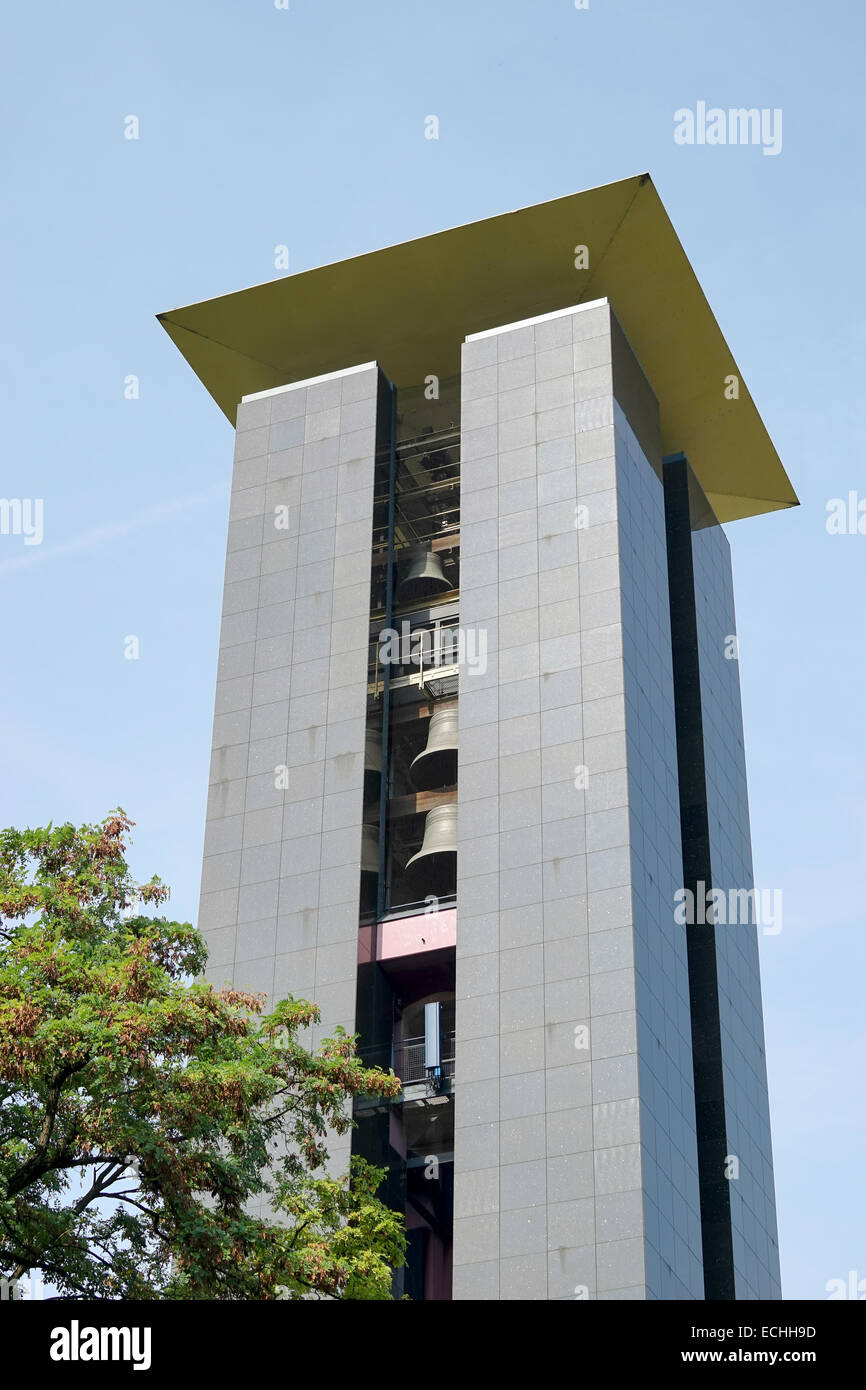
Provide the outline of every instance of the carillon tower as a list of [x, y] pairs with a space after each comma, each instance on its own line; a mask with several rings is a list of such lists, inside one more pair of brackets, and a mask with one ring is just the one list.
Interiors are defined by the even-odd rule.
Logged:
[[[650, 179], [645, 175], [338, 263], [162, 315], [161, 322], [236, 429], [200, 917], [212, 982], [317, 1001], [324, 1036], [338, 1024], [357, 1034], [363, 1058], [402, 1077], [398, 1102], [357, 1102], [351, 1146], [388, 1170], [383, 1197], [406, 1214], [410, 1258], [396, 1286], [415, 1300], [751, 1299], [780, 1297], [756, 922], [685, 920], [677, 904], [713, 889], [754, 902], [729, 548], [721, 524], [797, 504], [797, 499]], [[333, 1170], [346, 1170], [350, 1139], [333, 1142]]]

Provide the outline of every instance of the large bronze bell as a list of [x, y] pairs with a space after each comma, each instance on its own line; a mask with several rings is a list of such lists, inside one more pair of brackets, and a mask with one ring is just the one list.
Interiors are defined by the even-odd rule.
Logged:
[[427, 813], [423, 841], [420, 849], [406, 863], [406, 873], [420, 892], [442, 895], [454, 892], [456, 888], [457, 836], [457, 803], [451, 803], [435, 807]]
[[455, 784], [457, 780], [458, 742], [458, 709], [455, 703], [434, 711], [430, 720], [426, 747], [414, 758], [410, 767], [410, 775], [417, 790], [431, 790]]
[[438, 553], [434, 553], [427, 544], [412, 546], [407, 552], [401, 568], [401, 577], [398, 584], [397, 595], [399, 602], [406, 602], [431, 597], [451, 589], [451, 583], [444, 575]]

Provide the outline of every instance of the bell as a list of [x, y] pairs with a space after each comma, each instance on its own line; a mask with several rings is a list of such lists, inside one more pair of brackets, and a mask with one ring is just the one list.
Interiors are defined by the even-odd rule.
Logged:
[[378, 875], [379, 867], [378, 828], [373, 825], [363, 824], [362, 829], [361, 852], [361, 870], [362, 874]]
[[458, 742], [458, 709], [455, 703], [434, 711], [430, 720], [426, 747], [414, 759], [410, 767], [410, 775], [417, 790], [430, 790], [453, 785], [457, 780]]
[[421, 544], [412, 547], [408, 550], [404, 564], [402, 576], [398, 585], [397, 598], [402, 602], [430, 597], [452, 589], [451, 582], [444, 576], [438, 554], [433, 552], [429, 546]]
[[420, 849], [406, 863], [406, 871], [413, 881], [421, 883], [438, 895], [454, 892], [456, 888], [457, 834], [457, 803], [450, 803], [435, 807], [427, 813], [423, 841]]
[[382, 761], [381, 732], [374, 729], [367, 729], [365, 737], [364, 773], [364, 802], [370, 802], [378, 799], [381, 783]]

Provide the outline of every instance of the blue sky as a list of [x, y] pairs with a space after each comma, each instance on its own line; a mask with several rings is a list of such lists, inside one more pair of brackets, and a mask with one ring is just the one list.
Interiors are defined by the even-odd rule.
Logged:
[[[866, 535], [828, 535], [827, 501], [866, 493], [862, 408], [865, 344], [862, 189], [866, 12], [855, 0], [734, 0], [711, 8], [686, 0], [594, 0], [581, 12], [568, 0], [439, 0], [434, 6], [386, 0], [292, 0], [287, 12], [267, 0], [152, 0], [145, 6], [92, 0], [87, 6], [17, 6], [5, 18], [2, 342], [3, 497], [44, 498], [44, 543], [0, 534], [3, 643], [0, 824], [96, 821], [119, 803], [138, 822], [132, 864], [143, 879], [156, 871], [173, 886], [172, 913], [196, 919], [232, 447], [232, 430], [157, 323], [155, 313], [275, 277], [274, 246], [287, 244], [292, 272], [644, 171], [650, 171], [802, 501], [801, 508], [731, 525], [756, 879], [784, 893], [784, 930], [761, 941], [784, 1296], [823, 1299], [828, 1279], [866, 1276], [864, 1053], [866, 757], [862, 718], [866, 639], [862, 602]], [[703, 100], [710, 106], [782, 109], [783, 148], [775, 158], [752, 146], [677, 146], [673, 112]], [[140, 377], [140, 399], [124, 399], [124, 378]], [[427, 115], [439, 116], [439, 140], [423, 138]], [[126, 116], [139, 117], [140, 139], [124, 139]], [[140, 659], [124, 659], [126, 636], [139, 637]]]

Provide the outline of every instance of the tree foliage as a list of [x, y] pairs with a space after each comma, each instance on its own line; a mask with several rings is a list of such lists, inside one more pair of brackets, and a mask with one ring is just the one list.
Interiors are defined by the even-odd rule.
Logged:
[[34, 1269], [66, 1295], [93, 1298], [259, 1299], [307, 1297], [389, 1299], [391, 1269], [403, 1263], [405, 1240], [401, 1219], [375, 1197], [383, 1172], [355, 1159], [350, 1177], [328, 1174], [327, 1136], [350, 1129], [350, 1098], [362, 1094], [393, 1099], [400, 1091], [394, 1075], [362, 1066], [352, 1037], [339, 1029], [311, 1052], [300, 1038], [320, 1017], [314, 1004], [289, 998], [265, 1014], [263, 997], [196, 983], [207, 961], [204, 941], [191, 925], [152, 915], [169, 896], [158, 877], [137, 886], [125, 861], [130, 820], [119, 810], [99, 825], [0, 832], [0, 1274], [11, 1280]]

